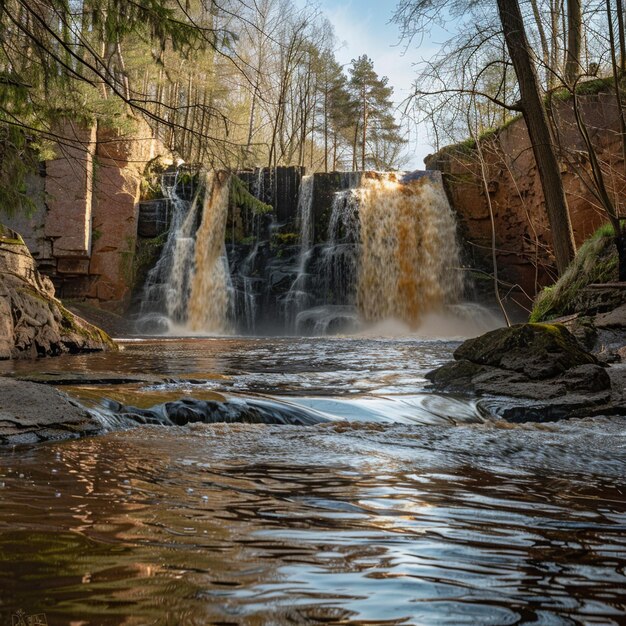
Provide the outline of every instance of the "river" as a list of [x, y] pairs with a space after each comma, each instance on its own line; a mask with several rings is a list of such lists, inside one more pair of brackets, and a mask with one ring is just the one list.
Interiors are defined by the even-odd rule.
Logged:
[[44, 614], [48, 624], [97, 625], [294, 624], [533, 625], [624, 624], [626, 607], [626, 430], [620, 418], [598, 418], [539, 425], [511, 425], [482, 413], [471, 401], [429, 393], [423, 373], [449, 359], [455, 342], [347, 337], [340, 338], [166, 339], [123, 341], [121, 352], [2, 364], [0, 370], [135, 374], [159, 377], [163, 382], [63, 387], [97, 411], [103, 397], [144, 407], [179, 397], [244, 399], [251, 396], [314, 409], [333, 419], [329, 423], [306, 427], [247, 424], [206, 424], [183, 427], [144, 426], [89, 438], [0, 452], [0, 623], [8, 623], [22, 609], [27, 615]]

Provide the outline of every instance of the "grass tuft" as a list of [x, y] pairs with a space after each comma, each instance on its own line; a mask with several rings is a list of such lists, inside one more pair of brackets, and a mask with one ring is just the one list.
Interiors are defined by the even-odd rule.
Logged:
[[576, 309], [576, 300], [581, 290], [593, 283], [603, 283], [617, 280], [618, 272], [618, 260], [617, 251], [614, 244], [614, 230], [610, 224], [606, 224], [601, 227], [588, 239], [581, 246], [575, 258], [565, 272], [554, 285], [543, 289], [538, 295], [529, 319], [530, 322], [540, 322], [575, 313]]

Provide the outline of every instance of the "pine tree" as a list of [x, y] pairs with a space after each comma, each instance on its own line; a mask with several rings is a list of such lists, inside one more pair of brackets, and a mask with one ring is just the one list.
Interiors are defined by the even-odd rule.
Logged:
[[383, 127], [387, 129], [388, 133], [379, 135], [380, 138], [384, 137], [388, 140], [395, 138], [401, 143], [400, 136], [394, 137], [390, 132], [390, 113], [393, 109], [392, 97], [393, 88], [388, 85], [388, 77], [379, 78], [374, 69], [372, 61], [366, 54], [353, 61], [349, 69], [350, 77], [349, 86], [356, 105], [357, 117], [355, 121], [353, 141], [353, 167], [357, 169], [358, 152], [360, 151], [360, 165], [362, 170], [366, 169], [367, 162], [375, 167], [374, 146], [367, 145], [377, 137], [372, 128], [381, 131]]

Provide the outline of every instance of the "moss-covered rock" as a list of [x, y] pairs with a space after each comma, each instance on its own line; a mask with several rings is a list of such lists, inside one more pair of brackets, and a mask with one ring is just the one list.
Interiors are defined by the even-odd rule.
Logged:
[[619, 385], [614, 389], [610, 375], [594, 356], [585, 351], [569, 331], [561, 324], [523, 324], [491, 331], [480, 337], [466, 341], [454, 353], [455, 361], [428, 373], [426, 377], [437, 389], [487, 397], [480, 402], [483, 409], [515, 421], [551, 421], [558, 419], [607, 413], [626, 414], [625, 390]]
[[584, 292], [587, 286], [594, 283], [607, 283], [618, 279], [618, 259], [617, 250], [614, 243], [614, 232], [612, 226], [607, 224], [601, 228], [581, 246], [575, 258], [566, 271], [553, 286], [543, 289], [537, 297], [529, 319], [533, 322], [546, 321], [579, 312], [589, 308], [586, 302], [588, 295]]
[[585, 364], [598, 364], [597, 359], [583, 348], [569, 331], [562, 324], [542, 324], [532, 323], [515, 325], [509, 328], [497, 329], [479, 337], [467, 341], [454, 352], [455, 359], [522, 373], [532, 380], [549, 378], [561, 374], [571, 368]]
[[252, 195], [247, 186], [237, 175], [231, 175], [229, 191], [229, 203], [231, 207], [236, 207], [248, 210], [255, 214], [259, 215], [269, 213], [273, 211], [273, 207], [263, 202]]
[[68, 352], [72, 353], [118, 349], [115, 344], [103, 331], [68, 311], [54, 296], [54, 287], [48, 278], [39, 274], [34, 260], [23, 242], [17, 242], [17, 237], [12, 236], [8, 242], [0, 239], [0, 359], [15, 358], [31, 358], [41, 356], [52, 356]]

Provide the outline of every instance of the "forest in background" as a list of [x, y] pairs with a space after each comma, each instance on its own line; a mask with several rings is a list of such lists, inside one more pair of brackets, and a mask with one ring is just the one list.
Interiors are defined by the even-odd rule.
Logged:
[[260, 166], [303, 165], [315, 171], [398, 168], [406, 142], [396, 119], [389, 80], [377, 75], [371, 59], [364, 54], [342, 68], [334, 54], [340, 44], [332, 26], [315, 5], [298, 6], [291, 0], [0, 0], [0, 187], [4, 192], [3, 205], [19, 203], [14, 186], [37, 161], [48, 156], [50, 143], [59, 139], [56, 129], [59, 121], [68, 119], [89, 125], [95, 122], [124, 131], [132, 127], [133, 118], [142, 117], [166, 146], [186, 162], [233, 169]]

